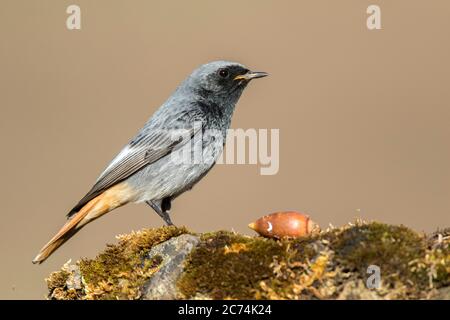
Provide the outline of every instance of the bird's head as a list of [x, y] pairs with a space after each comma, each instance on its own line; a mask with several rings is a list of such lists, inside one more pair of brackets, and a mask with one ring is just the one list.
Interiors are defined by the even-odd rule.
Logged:
[[264, 72], [253, 72], [243, 65], [235, 62], [221, 61], [214, 61], [201, 66], [194, 71], [186, 81], [186, 84], [199, 95], [207, 99], [214, 99], [217, 103], [225, 102], [236, 103], [240, 96], [243, 90], [251, 80], [267, 76], [268, 74]]

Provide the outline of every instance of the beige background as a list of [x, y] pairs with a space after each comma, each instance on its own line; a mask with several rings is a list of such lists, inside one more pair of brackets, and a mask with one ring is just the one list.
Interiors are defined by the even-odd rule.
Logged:
[[[263, 214], [282, 209], [294, 209], [307, 212], [322, 226], [344, 224], [358, 217], [399, 224], [426, 231], [449, 225], [450, 150], [449, 145], [450, 1], [376, 1], [382, 8], [382, 31], [369, 31], [366, 27], [366, 8], [372, 1], [185, 1], [34, 1], [2, 0], [0, 10], [0, 52], [1, 162], [0, 298], [43, 298], [45, 293], [44, 277], [71, 258], [92, 257], [118, 234], [146, 227], [159, 227], [163, 222], [145, 205], [133, 205], [122, 208], [88, 226], [40, 267], [32, 265], [31, 260], [38, 250], [64, 222], [66, 213], [90, 187], [104, 167], [191, 70], [200, 64], [217, 59], [237, 60], [254, 69], [270, 72], [271, 76], [251, 84], [239, 102], [233, 123], [233, 128], [280, 128], [280, 172], [274, 176], [260, 176], [258, 167], [248, 165], [218, 166], [192, 191], [177, 199], [173, 207], [173, 221], [197, 231], [231, 229], [251, 234], [245, 225]], [[74, 2], [82, 8], [82, 31], [68, 31], [65, 26], [66, 7]]]

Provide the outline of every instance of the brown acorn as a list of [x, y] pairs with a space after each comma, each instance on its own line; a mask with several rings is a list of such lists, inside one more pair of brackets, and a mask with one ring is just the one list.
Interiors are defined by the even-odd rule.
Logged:
[[312, 221], [308, 215], [299, 212], [291, 211], [286, 211], [282, 212], [278, 212], [267, 215], [260, 218], [254, 222], [247, 225], [262, 236], [272, 238], [279, 238], [290, 237], [295, 238], [309, 235], [314, 230], [318, 229], [318, 226]]

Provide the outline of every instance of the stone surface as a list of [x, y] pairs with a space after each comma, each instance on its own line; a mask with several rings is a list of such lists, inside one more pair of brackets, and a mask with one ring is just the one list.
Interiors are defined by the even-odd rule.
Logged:
[[[157, 229], [145, 229], [118, 237], [119, 243], [108, 246], [93, 259], [83, 259], [74, 264], [66, 263], [60, 271], [53, 272], [47, 280], [50, 299], [242, 299], [387, 299], [450, 299], [450, 252], [449, 233], [440, 231], [430, 236], [418, 233], [403, 226], [396, 226], [375, 222], [367, 223], [358, 221], [338, 228], [330, 228], [303, 238], [269, 239], [261, 237], [252, 237], [228, 231], [219, 231], [202, 234], [194, 234], [185, 228], [169, 227], [165, 226]], [[381, 266], [380, 286], [376, 290], [365, 287], [368, 277], [367, 268], [371, 265]]]
[[377, 293], [374, 289], [368, 289], [362, 280], [358, 280], [356, 281], [350, 281], [344, 285], [342, 291], [339, 295], [337, 299], [340, 300], [380, 300], [382, 299]]
[[152, 277], [144, 289], [143, 298], [146, 299], [176, 299], [180, 297], [176, 287], [176, 283], [183, 271], [183, 267], [185, 259], [199, 242], [200, 241], [198, 237], [188, 234], [184, 234], [173, 238], [152, 248], [148, 255], [149, 259], [159, 256], [163, 259], [160, 268]]
[[450, 287], [446, 287], [444, 288], [443, 288], [436, 290], [436, 292], [430, 296], [431, 299], [436, 300], [450, 300]]

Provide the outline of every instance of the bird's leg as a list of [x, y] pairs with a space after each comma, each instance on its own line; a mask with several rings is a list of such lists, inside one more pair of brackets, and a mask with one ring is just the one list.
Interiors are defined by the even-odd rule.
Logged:
[[160, 217], [164, 220], [167, 225], [174, 225], [171, 220], [169, 214], [169, 213], [171, 206], [171, 199], [169, 198], [165, 198], [162, 200], [150, 201], [146, 201], [147, 204], [153, 208]]

